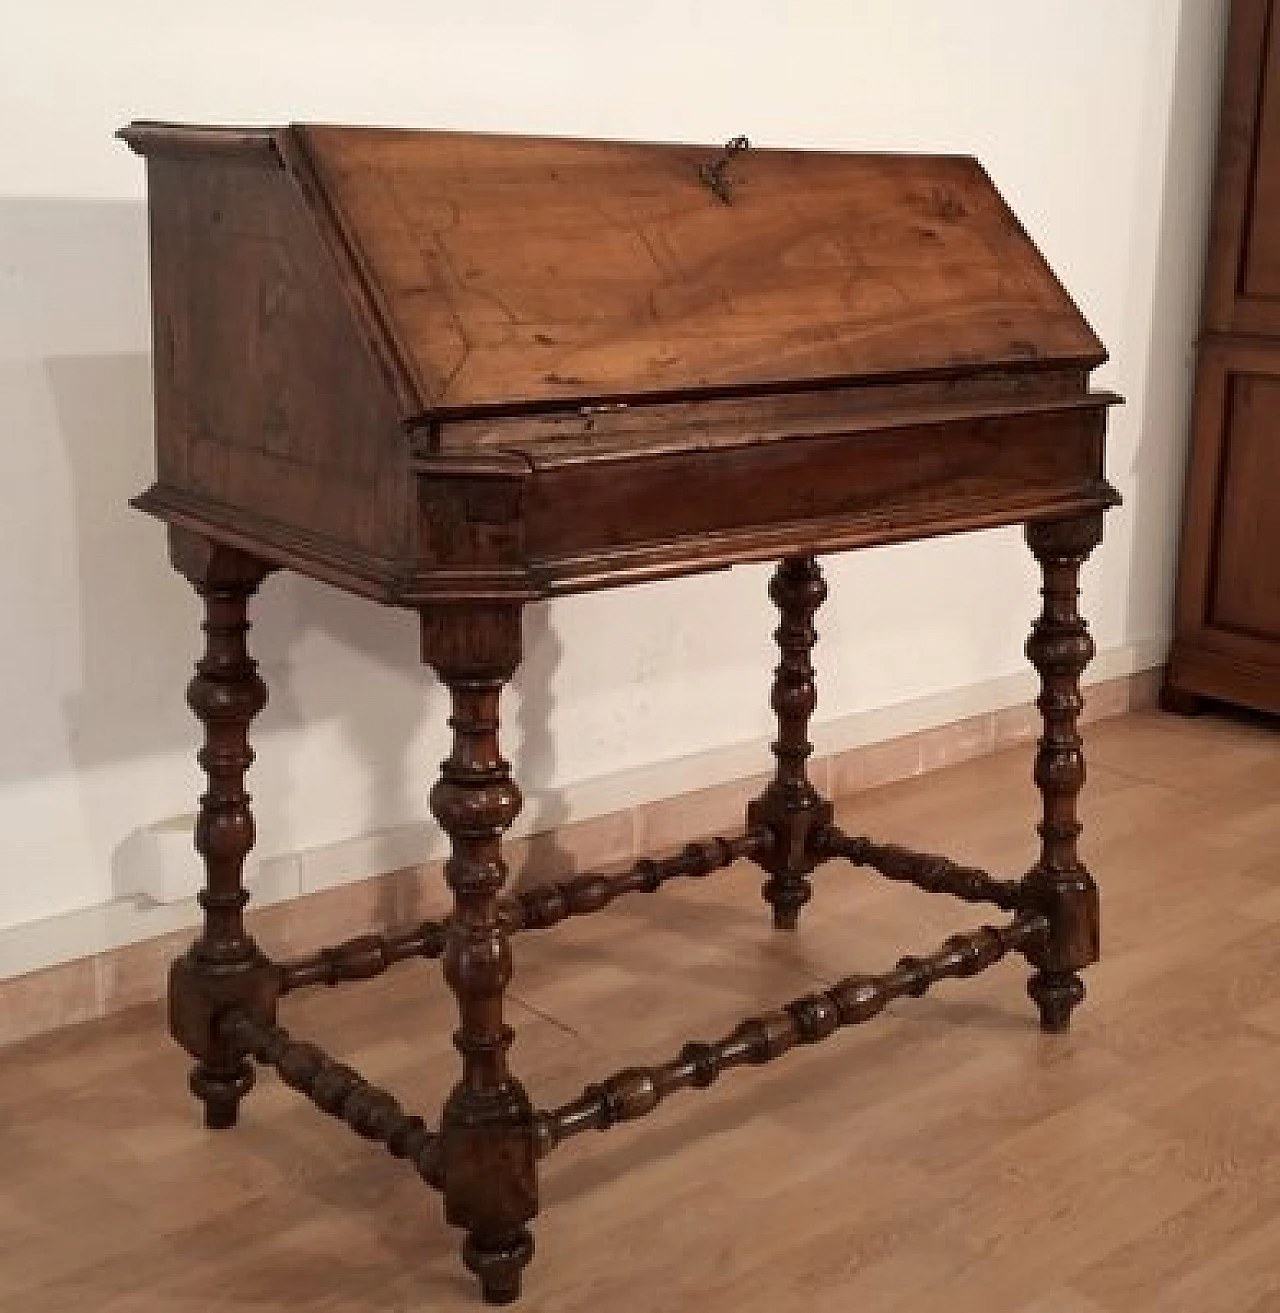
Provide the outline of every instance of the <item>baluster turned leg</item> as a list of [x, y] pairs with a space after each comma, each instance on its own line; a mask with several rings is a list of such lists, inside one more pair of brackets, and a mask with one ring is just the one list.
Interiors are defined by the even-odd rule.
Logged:
[[462, 1058], [462, 1077], [445, 1104], [441, 1129], [441, 1163], [447, 1220], [468, 1232], [462, 1253], [467, 1267], [479, 1277], [486, 1301], [505, 1304], [519, 1296], [522, 1269], [533, 1255], [533, 1241], [526, 1224], [537, 1212], [532, 1106], [522, 1086], [507, 1070], [507, 1051], [514, 1037], [503, 1019], [503, 997], [513, 969], [508, 936], [500, 920], [498, 898], [507, 876], [500, 840], [520, 810], [521, 796], [498, 749], [499, 698], [520, 659], [520, 607], [439, 606], [423, 613], [423, 653], [452, 693], [453, 749], [431, 794], [432, 811], [452, 841], [445, 877], [454, 894], [454, 911], [448, 925], [444, 964], [446, 978], [456, 997], [461, 1021], [454, 1040]]
[[772, 748], [777, 761], [775, 776], [761, 796], [748, 807], [748, 827], [765, 826], [774, 834], [774, 843], [758, 860], [770, 876], [763, 888], [764, 898], [772, 905], [775, 928], [796, 929], [800, 910], [812, 897], [808, 876], [821, 859], [814, 855], [812, 837], [832, 822], [833, 806], [821, 797], [807, 776], [806, 763], [813, 749], [807, 737], [809, 722], [816, 705], [816, 687], [811, 655], [817, 636], [812, 621], [828, 592], [818, 563], [813, 556], [794, 556], [780, 561], [768, 589], [782, 619], [774, 635], [782, 654], [772, 689], [771, 704], [778, 718], [779, 734]]
[[1078, 607], [1078, 582], [1081, 565], [1101, 538], [1101, 514], [1091, 514], [1068, 520], [1028, 524], [1025, 536], [1043, 571], [1043, 608], [1025, 648], [1041, 677], [1042, 689], [1038, 702], [1045, 723], [1035, 762], [1035, 779], [1043, 799], [1040, 859], [1024, 879], [1024, 887], [1033, 893], [1035, 906], [1049, 917], [1049, 935], [1027, 954], [1037, 971], [1028, 984], [1028, 992], [1039, 1008], [1043, 1029], [1056, 1032], [1069, 1029], [1071, 1011], [1084, 998], [1084, 987], [1077, 973], [1099, 957], [1099, 910], [1097, 886], [1079, 858], [1077, 800], [1086, 776], [1078, 720], [1083, 704], [1078, 680], [1095, 650]]
[[171, 554], [175, 567], [189, 579], [204, 602], [206, 646], [188, 690], [188, 703], [205, 727], [205, 742], [198, 758], [209, 779], [196, 824], [195, 843], [205, 863], [206, 883], [198, 898], [204, 913], [203, 931], [187, 953], [172, 965], [169, 992], [170, 1028], [175, 1039], [197, 1059], [189, 1084], [204, 1106], [207, 1127], [226, 1129], [236, 1122], [239, 1101], [253, 1085], [253, 1069], [245, 1054], [216, 1032], [220, 1014], [236, 1007], [266, 1026], [274, 1022], [279, 975], [244, 928], [243, 909], [249, 898], [242, 885], [243, 865], [256, 836], [244, 777], [255, 756], [247, 740], [250, 721], [266, 704], [267, 692], [247, 648], [247, 603], [270, 568], [255, 559], [187, 532], [171, 531]]

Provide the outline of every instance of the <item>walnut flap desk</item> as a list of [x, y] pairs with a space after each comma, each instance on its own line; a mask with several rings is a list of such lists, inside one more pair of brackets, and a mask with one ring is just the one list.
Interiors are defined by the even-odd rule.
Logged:
[[[196, 1060], [191, 1083], [211, 1128], [232, 1126], [257, 1061], [438, 1187], [487, 1300], [512, 1300], [531, 1254], [537, 1162], [571, 1136], [647, 1115], [666, 1097], [874, 1017], [891, 999], [982, 970], [1016, 949], [1034, 966], [1029, 988], [1047, 1030], [1064, 1030], [1098, 950], [1097, 889], [1078, 857], [1076, 799], [1083, 781], [1079, 679], [1093, 648], [1077, 606], [1077, 575], [1117, 497], [1102, 475], [1108, 394], [1088, 387], [1105, 351], [973, 159], [656, 145], [306, 126], [254, 131], [135, 123], [120, 134], [148, 160], [156, 395], [157, 481], [136, 503], [168, 524], [173, 563], [204, 599], [206, 646], [188, 696], [207, 733], [200, 760], [208, 776], [195, 835], [207, 869], [203, 933], [171, 970], [171, 1031]], [[499, 749], [499, 694], [521, 659], [521, 608], [537, 599], [776, 558], [771, 593], [781, 615], [772, 703], [777, 716], [776, 773], [734, 837], [697, 843], [619, 875], [586, 874], [505, 898], [501, 840], [522, 800]], [[841, 831], [807, 775], [815, 614], [827, 594], [816, 554], [1019, 522], [1044, 571], [1043, 607], [1026, 648], [1042, 679], [1040, 860], [1015, 881]], [[246, 644], [248, 602], [265, 575], [283, 567], [420, 614], [423, 658], [451, 690], [453, 746], [429, 801], [452, 846], [446, 870], [455, 908], [445, 921], [357, 939], [293, 962], [269, 962], [243, 927], [242, 865], [255, 837], [245, 784], [249, 724], [267, 697]], [[775, 925], [794, 931], [817, 866], [837, 859], [1010, 914], [880, 975], [854, 975], [651, 1067], [622, 1070], [558, 1109], [537, 1110], [509, 1069], [503, 997], [513, 969], [509, 938], [747, 858], [761, 866]], [[279, 997], [299, 987], [368, 978], [409, 957], [440, 958], [458, 1005], [461, 1076], [434, 1129], [353, 1071], [277, 1025]]]

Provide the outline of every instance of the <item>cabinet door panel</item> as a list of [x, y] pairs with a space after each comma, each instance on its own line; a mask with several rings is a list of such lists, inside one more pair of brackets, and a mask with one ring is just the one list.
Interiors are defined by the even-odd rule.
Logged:
[[1275, 373], [1233, 372], [1227, 376], [1218, 521], [1218, 548], [1214, 566], [1211, 623], [1220, 627], [1280, 641], [1280, 368]]
[[1244, 299], [1280, 302], [1280, 39], [1273, 6], [1267, 28], [1257, 134], [1253, 163], [1252, 204], [1246, 225], [1246, 237], [1239, 291]]
[[1225, 68], [1210, 241], [1201, 325], [1206, 333], [1280, 335], [1280, 49], [1280, 0], [1232, 0], [1230, 30]]

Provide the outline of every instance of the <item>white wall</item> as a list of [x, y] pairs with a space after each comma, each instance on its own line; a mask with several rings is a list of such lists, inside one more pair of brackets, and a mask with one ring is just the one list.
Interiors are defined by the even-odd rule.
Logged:
[[[1225, 0], [717, 0], [713, 3], [511, 0], [501, 3], [261, 0], [178, 5], [146, 0], [0, 3], [0, 529], [0, 928], [109, 904], [134, 883], [149, 850], [138, 833], [191, 809], [199, 784], [183, 690], [198, 639], [194, 602], [166, 565], [162, 530], [124, 505], [148, 480], [151, 441], [142, 166], [110, 134], [131, 116], [214, 122], [319, 120], [720, 141], [743, 131], [760, 144], [969, 151], [980, 156], [1114, 354], [1101, 379], [1130, 399], [1115, 419], [1108, 471], [1126, 499], [1087, 575], [1086, 602], [1109, 674], [1157, 659], [1166, 638]], [[606, 796], [583, 781], [767, 736], [771, 614], [760, 567], [561, 602], [530, 616], [529, 705], [516, 713], [508, 740], [543, 821]], [[257, 732], [256, 792], [263, 854], [291, 854], [423, 821], [427, 785], [444, 750], [442, 695], [418, 662], [414, 621], [296, 579], [269, 582], [254, 636], [274, 699]], [[1014, 531], [867, 553], [830, 563], [834, 600], [821, 623], [822, 718], [856, 737], [859, 712], [900, 704], [937, 713], [1024, 686], [1022, 644], [1035, 604], [1033, 567]], [[412, 828], [332, 864], [276, 861], [276, 894], [413, 851], [422, 833]], [[610, 796], [686, 781], [675, 771], [623, 778]], [[704, 775], [740, 758], [702, 758]]]

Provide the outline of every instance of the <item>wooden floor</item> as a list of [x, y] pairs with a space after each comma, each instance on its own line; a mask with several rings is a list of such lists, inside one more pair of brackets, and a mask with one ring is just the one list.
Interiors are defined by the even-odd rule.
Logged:
[[[1035, 1029], [1021, 961], [895, 1004], [884, 1017], [760, 1070], [730, 1073], [712, 1091], [676, 1096], [644, 1123], [574, 1140], [544, 1164], [544, 1207], [523, 1307], [533, 1310], [916, 1313], [1277, 1313], [1280, 1293], [1280, 727], [1140, 713], [1090, 728], [1085, 852], [1104, 889], [1104, 962], [1088, 974], [1089, 997], [1070, 1037], [1048, 1038]], [[0, 1052], [0, 1309], [54, 1312], [479, 1309], [436, 1196], [379, 1149], [366, 1145], [266, 1076], [234, 1133], [203, 1133], [185, 1089], [186, 1062], [165, 1039], [160, 1012], [150, 1008]], [[543, 1107], [624, 1064], [669, 1056], [688, 1038], [715, 1038], [744, 1015], [857, 969], [877, 970], [988, 918], [985, 911], [828, 866], [797, 937], [771, 933], [751, 868], [624, 901], [597, 916], [518, 940], [514, 1064]], [[454, 1071], [451, 1003], [435, 968], [411, 963], [377, 981], [287, 1000], [285, 1024], [330, 1046], [432, 1120]], [[843, 809], [845, 826], [1017, 873], [1033, 856], [1030, 750], [1017, 750], [865, 794]]]

